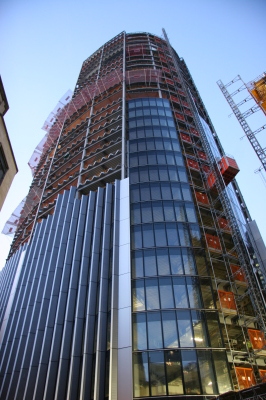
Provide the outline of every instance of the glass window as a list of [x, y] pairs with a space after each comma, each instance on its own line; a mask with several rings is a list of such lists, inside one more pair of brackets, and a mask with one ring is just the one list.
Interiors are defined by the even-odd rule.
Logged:
[[148, 182], [147, 184], [144, 184], [140, 185], [140, 199], [141, 201], [145, 201], [150, 200], [150, 190]]
[[157, 275], [156, 260], [155, 250], [145, 250], [144, 253], [144, 262], [145, 272], [145, 276], [152, 276]]
[[208, 343], [206, 329], [206, 323], [204, 313], [199, 311], [191, 311], [192, 321], [193, 330], [194, 334], [194, 339], [196, 347], [208, 347]]
[[160, 186], [156, 183], [156, 184], [151, 183], [150, 185], [151, 191], [151, 199], [154, 200], [160, 200], [162, 198], [161, 194], [161, 190]]
[[164, 364], [164, 352], [162, 351], [158, 351], [154, 352], [150, 352], [149, 355], [150, 377], [151, 392], [151, 396], [155, 396], [166, 395], [166, 382]]
[[158, 275], [168, 275], [170, 274], [169, 259], [168, 253], [168, 249], [157, 249], [157, 257], [158, 271]]
[[147, 151], [154, 151], [155, 149], [154, 139], [147, 139], [147, 144], [146, 142], [147, 147]]
[[216, 350], [218, 351], [213, 351], [213, 356], [216, 374], [218, 386], [219, 393], [223, 393], [232, 390], [232, 387], [229, 375], [227, 362], [226, 355], [225, 351], [220, 351]]
[[163, 203], [164, 209], [165, 221], [175, 221], [175, 215], [174, 210], [173, 203], [169, 201], [167, 201]]
[[174, 152], [175, 151], [180, 151], [180, 146], [178, 141], [176, 140], [172, 140], [172, 144]]
[[137, 152], [138, 148], [137, 143], [135, 142], [132, 143], [131, 141], [130, 146], [130, 153], [133, 154], [131, 153]]
[[[145, 223], [152, 222], [152, 216], [151, 203], [149, 202], [144, 202], [146, 203], [142, 203], [141, 206], [142, 222]], [[145, 239], [144, 237], [144, 241], [145, 243]]]
[[177, 328], [176, 319], [176, 315], [175, 311], [163, 311], [162, 314], [163, 329], [164, 341], [164, 348], [175, 348], [179, 347], [178, 342]]
[[179, 181], [178, 171], [176, 167], [173, 167], [169, 166], [168, 168], [169, 176], [169, 180], [172, 181]]
[[170, 135], [169, 134], [169, 130], [167, 128], [163, 127], [161, 128], [162, 132], [162, 137], [167, 137], [168, 139]]
[[192, 199], [190, 189], [188, 185], [183, 184], [181, 185], [183, 198], [185, 201], [192, 201]]
[[166, 165], [166, 158], [164, 153], [157, 153], [157, 160], [159, 165]]
[[147, 352], [140, 352], [138, 353], [134, 353], [133, 356], [133, 364], [134, 386], [134, 397], [150, 396], [149, 395], [149, 375], [148, 356]]
[[161, 137], [162, 136], [161, 129], [159, 127], [155, 127], [153, 128], [154, 136], [155, 137]]
[[130, 182], [131, 184], [139, 182], [139, 176], [138, 169], [132, 169], [134, 170], [130, 170]]
[[152, 202], [153, 212], [153, 221], [156, 222], [160, 222], [164, 221], [163, 207], [163, 203], [161, 201], [159, 202]]
[[159, 179], [159, 177], [158, 168], [154, 166], [150, 166], [149, 169], [150, 182], [151, 181], [156, 181], [156, 183]]
[[194, 261], [193, 256], [190, 250], [186, 249], [182, 249], [183, 261], [184, 264], [185, 274], [192, 275], [192, 274], [196, 274], [195, 264]]
[[153, 227], [151, 224], [147, 224], [142, 226], [143, 232], [143, 247], [154, 247], [154, 236]]
[[[200, 278], [200, 283], [202, 296], [203, 300], [204, 308], [207, 309], [211, 309], [215, 308], [214, 305], [213, 295], [212, 290], [212, 285], [210, 279], [204, 278]], [[213, 346], [216, 347], [218, 346]]]
[[169, 249], [170, 259], [171, 266], [171, 270], [172, 274], [183, 274], [183, 267], [181, 254], [181, 250], [179, 249], [171, 248], [173, 249]]
[[188, 222], [195, 223], [197, 222], [196, 214], [194, 208], [195, 207], [191, 204], [187, 204], [185, 205], [186, 209], [187, 218]]
[[161, 322], [160, 313], [158, 312], [152, 312], [148, 313], [147, 312], [148, 330], [148, 337], [149, 349], [163, 348], [162, 335]]
[[164, 150], [164, 144], [162, 139], [156, 138], [155, 140], [155, 144], [156, 150]]
[[192, 241], [192, 245], [196, 247], [201, 247], [201, 237], [200, 230], [198, 226], [199, 225], [191, 224], [190, 225], [190, 230]]
[[196, 355], [196, 351], [182, 351], [182, 356], [183, 372], [184, 376], [185, 390], [186, 394], [190, 394], [191, 395], [199, 394], [201, 393], [200, 386], [198, 368], [197, 358]]
[[138, 143], [138, 151], [145, 151], [146, 149], [146, 141], [144, 140], [140, 140]]
[[210, 341], [212, 347], [222, 347], [224, 346], [222, 340], [220, 331], [218, 315], [217, 312], [210, 312], [206, 311], [206, 316], [208, 329]]
[[161, 183], [162, 194], [162, 198], [165, 200], [170, 200], [172, 199], [172, 195], [171, 190], [169, 183]]
[[140, 140], [140, 138], [145, 138], [145, 130], [141, 128], [138, 128], [137, 131], [137, 136]]
[[140, 204], [132, 204], [131, 207], [131, 223], [134, 224], [139, 224], [141, 223], [140, 208]]
[[137, 251], [133, 253], [132, 260], [132, 276], [133, 278], [137, 277], [141, 277], [144, 276], [143, 267], [143, 256], [142, 251]]
[[158, 281], [159, 280], [152, 278], [154, 279], [147, 279], [145, 280], [146, 292], [146, 300], [147, 310], [160, 309], [159, 300]]
[[[141, 127], [144, 126], [144, 119], [142, 118], [138, 118], [137, 120], [136, 118], [136, 123], [137, 127]], [[146, 118], [145, 119], [146, 121]]]
[[165, 225], [163, 224], [154, 224], [155, 234], [155, 239], [157, 248], [158, 247], [163, 247], [167, 246], [166, 235], [165, 229]]
[[[175, 155], [176, 165], [180, 166], [184, 166], [183, 158], [181, 153], [177, 154], [179, 153], [175, 153]], [[187, 182], [187, 179], [186, 180]]]
[[175, 202], [174, 204], [176, 217], [176, 221], [185, 222], [185, 216], [184, 207], [182, 203], [177, 203]]
[[201, 379], [203, 394], [210, 395], [219, 393], [217, 391], [215, 375], [214, 376], [213, 366], [212, 355], [210, 351], [198, 351], [199, 368]]
[[141, 109], [137, 109], [136, 112], [136, 117], [143, 116], [143, 110]]
[[165, 309], [170, 308], [174, 308], [174, 304], [172, 286], [172, 282], [170, 277], [160, 278], [159, 281], [160, 296], [161, 302], [161, 308]]
[[[175, 127], [175, 124], [173, 120], [172, 119], [168, 119], [167, 122], [168, 122], [168, 126], [171, 127]], [[176, 137], [176, 131], [174, 136], [171, 137]]]
[[188, 229], [187, 225], [183, 224], [178, 224], [178, 229], [180, 240], [180, 245], [183, 246], [191, 246], [190, 239], [188, 231]]
[[171, 395], [175, 395], [182, 394], [184, 393], [183, 386], [182, 377], [181, 360], [181, 356], [179, 351], [166, 351], [165, 354], [166, 373], [167, 377], [168, 389], [168, 394]]
[[136, 226], [132, 227], [132, 247], [135, 248], [141, 248], [142, 246], [142, 239], [141, 226]]
[[188, 303], [186, 287], [185, 282], [185, 278], [179, 277], [174, 277], [173, 280], [174, 294], [175, 298], [176, 308], [188, 308]]
[[135, 129], [129, 129], [129, 139], [132, 140], [137, 138], [137, 133]]
[[140, 166], [139, 171], [140, 182], [145, 182], [149, 181], [148, 172], [148, 171], [147, 167], [141, 167]]
[[139, 185], [131, 185], [130, 194], [131, 192], [131, 202], [133, 203], [139, 201], [140, 201], [139, 192]]
[[[146, 126], [145, 128], [144, 137], [149, 138], [149, 137], [153, 137], [153, 131], [152, 127], [148, 127]], [[149, 125], [151, 125], [151, 121], [150, 119], [146, 119], [148, 123], [148, 121], [150, 121]]]
[[167, 152], [166, 157], [167, 166], [168, 165], [175, 165], [175, 161], [173, 153], [171, 153]]
[[146, 315], [145, 313], [136, 313], [138, 314], [133, 314], [133, 349], [136, 350], [140, 350], [147, 349], [147, 344]]
[[180, 200], [182, 199], [181, 194], [181, 192], [180, 185], [176, 183], [172, 183], [171, 185], [172, 191], [172, 195], [174, 200]]
[[148, 155], [148, 164], [151, 165], [157, 165], [157, 158], [155, 153], [151, 152], [149, 152]]
[[141, 311], [145, 310], [145, 303], [144, 286], [144, 282], [141, 278], [141, 280], [134, 281], [132, 282], [133, 302], [133, 311]]
[[166, 166], [164, 167], [161, 165], [159, 168], [159, 177], [160, 181], [167, 181], [169, 180], [167, 167]]
[[168, 139], [164, 139], [163, 143], [165, 151], [166, 150], [171, 151], [172, 149], [172, 141]]
[[185, 169], [181, 167], [178, 168], [179, 178], [181, 182], [188, 182], [187, 175]]
[[177, 229], [177, 225], [174, 223], [168, 223], [166, 224], [167, 238], [168, 242], [168, 246], [176, 246], [180, 245], [179, 240]]
[[188, 295], [189, 298], [190, 308], [200, 308], [202, 307], [202, 303], [200, 295], [199, 287], [199, 282], [197, 278], [188, 278], [190, 277], [186, 278]]
[[138, 155], [136, 154], [131, 154], [130, 157], [130, 167], [134, 167], [138, 166]]
[[150, 114], [150, 109], [148, 108], [144, 108], [143, 111], [144, 116], [149, 116]]

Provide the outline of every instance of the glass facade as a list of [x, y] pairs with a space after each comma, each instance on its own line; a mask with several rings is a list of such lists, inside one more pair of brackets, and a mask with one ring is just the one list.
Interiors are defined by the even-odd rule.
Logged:
[[[225, 352], [214, 350], [222, 344], [218, 314], [215, 310], [210, 278], [199, 274], [195, 260], [194, 251], [201, 248], [200, 231], [190, 189], [176, 128], [169, 101], [165, 99], [146, 98], [128, 101], [129, 167], [131, 224], [132, 301], [133, 357], [134, 397], [177, 395], [213, 395], [231, 388]], [[219, 376], [222, 365], [225, 374]]]

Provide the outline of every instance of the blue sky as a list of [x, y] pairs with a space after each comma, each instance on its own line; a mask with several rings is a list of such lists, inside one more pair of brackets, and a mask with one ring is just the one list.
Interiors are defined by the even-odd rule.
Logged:
[[[0, 215], [0, 231], [12, 212], [27, 193], [32, 179], [30, 170], [27, 164], [35, 147], [45, 134], [41, 129], [44, 121], [59, 99], [67, 90], [74, 88], [83, 61], [103, 44], [121, 31], [131, 32], [142, 31], [150, 32], [160, 36], [164, 27], [172, 45], [181, 57], [185, 59], [225, 150], [236, 158], [241, 170], [237, 179], [252, 216], [257, 222], [266, 243], [266, 222], [265, 209], [266, 189], [260, 176], [253, 171], [261, 165], [247, 140], [239, 140], [243, 135], [241, 128], [234, 116], [227, 118], [231, 111], [215, 82], [220, 78], [225, 84], [239, 74], [247, 82], [255, 78], [266, 70], [265, 33], [266, 0], [173, 0], [161, 1], [155, 0], [115, 1], [67, 0], [0, 0], [0, 71], [10, 108], [5, 117], [7, 127], [19, 169]], [[0, 269], [3, 265], [11, 241], [8, 237], [0, 235]], [[249, 121], [253, 130], [266, 123], [266, 117], [258, 113]], [[265, 147], [266, 130], [257, 137]]]

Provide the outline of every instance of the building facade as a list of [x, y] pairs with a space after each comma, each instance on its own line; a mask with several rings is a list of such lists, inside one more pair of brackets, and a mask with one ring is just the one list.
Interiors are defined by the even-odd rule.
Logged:
[[252, 233], [256, 230], [244, 202], [234, 177], [238, 171], [236, 162], [225, 154], [185, 62], [171, 46], [165, 33], [163, 39], [148, 33], [129, 34], [122, 32], [84, 61], [72, 99], [65, 97], [65, 104], [45, 126], [47, 133], [31, 160], [33, 181], [17, 226], [8, 261], [1, 275], [1, 355], [0, 398], [10, 400], [68, 399], [123, 400], [153, 398], [208, 399], [228, 391], [247, 388], [265, 381], [265, 344], [266, 320], [264, 291], [265, 273], [263, 245], [259, 251]]
[[1, 210], [8, 192], [14, 177], [18, 171], [15, 159], [7, 130], [4, 119], [4, 115], [5, 115], [9, 108], [8, 102], [2, 81], [0, 76], [0, 212]]

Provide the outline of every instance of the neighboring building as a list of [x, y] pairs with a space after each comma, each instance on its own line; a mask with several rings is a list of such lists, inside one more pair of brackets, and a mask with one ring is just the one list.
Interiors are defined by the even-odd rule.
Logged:
[[12, 182], [15, 175], [18, 171], [15, 159], [4, 120], [4, 116], [7, 111], [9, 107], [5, 92], [1, 77], [0, 78], [0, 211], [2, 207], [10, 187]]
[[7, 400], [73, 399], [124, 400], [150, 398], [207, 399], [231, 390], [243, 389], [264, 381], [266, 374], [264, 269], [259, 266], [265, 252], [255, 225], [249, 230], [246, 226], [251, 219], [234, 177], [238, 171], [236, 162], [225, 155], [187, 66], [170, 45], [164, 31], [164, 39], [148, 33], [126, 33], [122, 32], [99, 49], [83, 63], [73, 96], [45, 125], [47, 133], [30, 162], [34, 176], [14, 238], [7, 263], [0, 276], [2, 285], [0, 318], [1, 362], [0, 398]]

